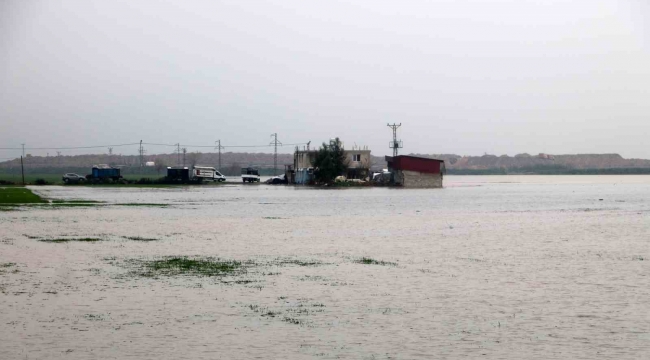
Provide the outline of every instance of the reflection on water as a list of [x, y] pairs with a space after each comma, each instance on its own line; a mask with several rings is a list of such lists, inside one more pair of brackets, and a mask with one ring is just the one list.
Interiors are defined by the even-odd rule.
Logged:
[[[167, 207], [96, 206], [0, 212], [0, 359], [90, 358], [139, 358], [390, 359], [438, 358], [539, 359], [643, 358], [650, 352], [649, 285], [650, 244], [650, 176], [522, 176], [445, 177], [446, 189], [414, 190], [384, 188], [327, 190], [266, 185], [170, 188], [37, 187], [35, 191], [54, 199], [90, 199], [114, 204], [134, 202], [172, 204]], [[199, 269], [141, 271], [143, 264], [165, 264], [165, 259], [186, 257], [215, 267], [218, 261], [237, 261], [237, 271], [205, 274]]]

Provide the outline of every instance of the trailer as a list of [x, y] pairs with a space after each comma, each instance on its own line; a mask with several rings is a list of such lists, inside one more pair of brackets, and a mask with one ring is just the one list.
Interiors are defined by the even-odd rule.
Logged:
[[182, 182], [184, 183], [189, 182], [190, 178], [190, 169], [187, 167], [168, 167], [167, 170], [167, 179], [168, 181], [177, 182]]
[[112, 167], [108, 165], [104, 164], [98, 165], [93, 165], [91, 174], [86, 176], [87, 179], [93, 182], [104, 182], [110, 180], [114, 181], [118, 181], [122, 178], [121, 173], [121, 169], [119, 168]]
[[204, 166], [184, 167], [179, 166], [175, 167], [167, 167], [167, 181], [187, 183], [189, 182], [216, 181], [220, 181], [221, 176], [225, 182], [225, 178], [217, 172], [216, 168]]
[[242, 168], [241, 171], [241, 175], [243, 183], [250, 182], [260, 182], [260, 179], [259, 172], [257, 169], [250, 167], [246, 167], [248, 168]]

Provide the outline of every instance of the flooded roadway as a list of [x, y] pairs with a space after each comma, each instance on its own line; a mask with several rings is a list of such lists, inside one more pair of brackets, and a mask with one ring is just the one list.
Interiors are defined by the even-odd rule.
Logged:
[[[26, 209], [0, 213], [0, 359], [122, 359], [126, 358], [149, 359], [426, 359], [430, 358], [541, 359], [640, 359], [650, 352], [650, 176], [528, 176], [446, 177], [444, 189], [420, 190], [376, 188], [329, 190], [275, 186], [244, 186], [145, 188], [35, 187], [34, 191], [51, 199], [104, 201], [109, 205]], [[139, 276], [133, 272], [132, 263], [169, 257], [212, 258], [242, 261], [247, 271], [220, 276]], [[86, 238], [100, 241], [47, 242], [43, 240]], [[111, 206], [120, 203], [162, 204], [158, 206]], [[361, 263], [362, 258], [377, 260], [373, 263]]]

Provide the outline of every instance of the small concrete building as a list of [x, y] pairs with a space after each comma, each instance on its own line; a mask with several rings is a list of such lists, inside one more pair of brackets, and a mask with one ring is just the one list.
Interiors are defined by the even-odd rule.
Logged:
[[441, 188], [443, 185], [443, 173], [446, 171], [444, 161], [441, 160], [409, 155], [401, 155], [393, 157], [386, 156], [386, 160], [388, 164], [388, 169], [391, 173], [391, 182], [392, 184], [410, 188]]

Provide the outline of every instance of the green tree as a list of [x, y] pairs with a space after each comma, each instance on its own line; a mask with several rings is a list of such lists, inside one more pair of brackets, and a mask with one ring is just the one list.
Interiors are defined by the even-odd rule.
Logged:
[[346, 158], [342, 144], [338, 137], [329, 144], [324, 143], [319, 150], [314, 161], [315, 170], [314, 174], [316, 182], [321, 184], [328, 183], [332, 183], [337, 176], [344, 175], [347, 169]]

